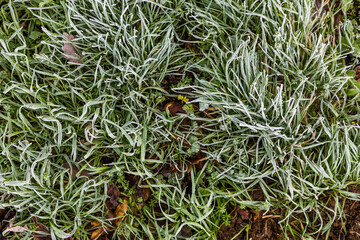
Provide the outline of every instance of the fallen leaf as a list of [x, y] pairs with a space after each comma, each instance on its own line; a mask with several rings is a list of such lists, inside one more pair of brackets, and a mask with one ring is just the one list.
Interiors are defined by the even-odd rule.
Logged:
[[92, 232], [91, 239], [91, 240], [95, 240], [101, 237], [101, 236], [104, 232], [104, 229], [103, 228], [100, 228], [96, 229], [96, 230]]
[[250, 218], [250, 211], [246, 209], [237, 209], [237, 214], [238, 212], [242, 220], [249, 220]]
[[7, 226], [6, 231], [12, 232], [16, 232], [19, 233], [27, 231], [27, 228], [19, 226], [14, 226], [16, 227], [8, 227]]
[[70, 61], [67, 62], [69, 63], [73, 63], [82, 64], [83, 62], [78, 58], [82, 57], [80, 53], [78, 52], [74, 46], [74, 44], [78, 41], [73, 39], [75, 38], [75, 37], [66, 33], [62, 33], [65, 38], [63, 40], [64, 45], [62, 48], [62, 49], [64, 52], [63, 56]]
[[256, 221], [258, 219], [262, 219], [262, 216], [261, 211], [253, 211], [254, 214], [255, 212], [254, 221]]
[[117, 207], [116, 212], [115, 210], [115, 215], [117, 218], [115, 221], [115, 225], [118, 226], [124, 218], [125, 213], [128, 211], [128, 207], [127, 202], [128, 201], [124, 200], [124, 203], [119, 204]]
[[110, 198], [110, 200], [109, 200], [111, 204], [115, 207], [117, 207], [119, 203], [118, 201], [120, 197], [120, 193], [119, 189], [116, 185], [112, 184], [110, 185], [108, 185], [107, 192], [107, 194]]
[[180, 113], [186, 113], [186, 112], [183, 108], [183, 104], [182, 106], [181, 102], [170, 102], [165, 105], [165, 109], [168, 109], [171, 115], [174, 116], [178, 115]]
[[216, 160], [214, 160], [212, 161], [214, 165], [219, 166], [220, 166], [220, 163]]
[[[2, 231], [3, 231], [9, 227], [12, 227], [13, 222], [15, 219], [16, 212], [12, 210], [8, 209], [10, 208], [6, 208], [4, 209], [0, 209], [0, 239], [2, 239]], [[3, 198], [0, 198], [0, 202], [2, 199]]]
[[360, 79], [360, 65], [358, 65], [354, 68], [355, 74], [355, 80], [359, 81]]
[[102, 225], [101, 222], [97, 221], [98, 220], [93, 220], [92, 222], [91, 220], [91, 224], [95, 227], [98, 227]]
[[144, 203], [150, 198], [151, 194], [151, 190], [147, 187], [145, 187], [139, 186], [137, 193], [138, 198], [142, 198], [142, 202], [144, 202]]
[[[37, 218], [34, 216], [32, 216], [32, 219], [34, 223], [37, 228], [37, 229], [33, 234], [35, 240], [50, 240], [52, 239], [50, 233], [49, 229], [44, 225], [42, 223], [38, 222]], [[49, 235], [45, 234], [48, 233]]]

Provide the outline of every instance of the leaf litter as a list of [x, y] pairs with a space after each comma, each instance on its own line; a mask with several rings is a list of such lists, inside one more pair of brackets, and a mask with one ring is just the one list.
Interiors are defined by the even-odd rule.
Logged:
[[83, 63], [81, 59], [82, 55], [75, 47], [77, 42], [78, 42], [73, 35], [70, 35], [66, 33], [63, 33], [64, 38], [63, 41], [64, 45], [62, 48], [62, 49], [64, 52], [63, 56], [67, 59], [68, 59], [68, 63], [82, 64]]
[[51, 237], [49, 228], [47, 227], [43, 224], [39, 222], [38, 223], [37, 217], [33, 216], [32, 215], [32, 219], [34, 223], [37, 228], [34, 232], [33, 234], [34, 240], [49, 240], [53, 239]]
[[91, 232], [91, 240], [104, 239], [109, 239], [109, 233], [113, 232], [120, 224], [124, 219], [128, 210], [128, 201], [125, 199], [120, 202], [120, 197], [121, 193], [118, 187], [114, 184], [108, 184], [107, 189], [107, 194], [108, 198], [106, 201], [104, 212], [108, 212], [105, 217], [106, 220], [104, 224], [97, 220], [91, 220], [91, 224], [93, 228], [98, 228]]

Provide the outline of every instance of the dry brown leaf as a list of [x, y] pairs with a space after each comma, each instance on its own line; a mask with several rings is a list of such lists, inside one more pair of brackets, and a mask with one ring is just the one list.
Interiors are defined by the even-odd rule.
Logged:
[[117, 207], [119, 203], [118, 201], [120, 197], [120, 193], [119, 189], [116, 185], [112, 184], [110, 185], [108, 185], [107, 193], [110, 198], [110, 203], [115, 207]]
[[342, 19], [343, 15], [343, 14], [342, 12], [338, 12], [334, 17], [334, 28], [337, 28], [339, 25]]
[[91, 221], [91, 223], [92, 227], [100, 227], [100, 228], [97, 229], [92, 232], [91, 238], [92, 240], [97, 239], [107, 239], [107, 237], [103, 235], [107, 232], [105, 231], [111, 231], [111, 228], [110, 228], [106, 226], [101, 227], [100, 226], [102, 226], [102, 223], [96, 220]]
[[186, 112], [183, 108], [183, 104], [182, 106], [181, 102], [170, 102], [165, 105], [165, 109], [168, 109], [171, 115], [174, 116], [175, 116], [180, 113], [186, 113]]
[[125, 213], [128, 211], [128, 207], [127, 202], [128, 201], [124, 200], [124, 203], [119, 204], [116, 209], [115, 214], [115, 215], [117, 218], [115, 221], [115, 225], [118, 226], [124, 218]]
[[95, 227], [98, 227], [102, 225], [101, 222], [97, 221], [98, 220], [93, 220], [92, 222], [91, 220], [91, 224]]
[[246, 209], [237, 209], [237, 211], [240, 215], [241, 219], [245, 220], [249, 220], [250, 218], [250, 211]]
[[70, 63], [74, 63], [81, 64], [83, 63], [80, 58], [83, 56], [78, 52], [74, 46], [74, 44], [78, 41], [73, 39], [75, 38], [75, 37], [66, 33], [63, 33], [64, 38], [63, 41], [64, 45], [62, 48], [62, 49], [64, 52], [63, 56], [70, 61], [67, 62]]
[[7, 226], [6, 231], [11, 232], [15, 232], [19, 233], [24, 232], [28, 230], [26, 227], [16, 226], [14, 227], [8, 227]]
[[148, 201], [148, 200], [151, 196], [152, 193], [151, 192], [150, 188], [141, 186], [139, 186], [137, 192], [137, 196], [138, 198], [142, 198], [143, 203], [144, 202]]
[[262, 216], [261, 211], [253, 211], [254, 214], [255, 212], [254, 221], [256, 221], [258, 219], [262, 219]]
[[[34, 216], [32, 216], [32, 219], [34, 223], [37, 228], [37, 229], [33, 234], [35, 240], [50, 240], [52, 239], [50, 233], [49, 229], [44, 225], [42, 223], [38, 222], [36, 217]], [[43, 233], [47, 233], [50, 235], [45, 234]]]

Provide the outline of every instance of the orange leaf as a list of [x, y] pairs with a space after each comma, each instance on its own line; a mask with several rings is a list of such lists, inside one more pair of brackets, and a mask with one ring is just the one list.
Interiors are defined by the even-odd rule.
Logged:
[[91, 240], [95, 240], [97, 239], [104, 233], [104, 229], [102, 228], [98, 228], [97, 230], [93, 231], [92, 235], [91, 236]]
[[253, 211], [254, 214], [255, 212], [254, 221], [256, 221], [258, 219], [262, 219], [262, 215], [261, 211]]
[[125, 214], [128, 210], [128, 207], [127, 202], [128, 201], [124, 200], [124, 203], [118, 205], [115, 212], [115, 216], [119, 219], [116, 219], [115, 224], [117, 227], [120, 224], [123, 219]]
[[91, 220], [91, 224], [95, 227], [98, 227], [102, 225], [99, 221], [94, 220], [92, 222]]

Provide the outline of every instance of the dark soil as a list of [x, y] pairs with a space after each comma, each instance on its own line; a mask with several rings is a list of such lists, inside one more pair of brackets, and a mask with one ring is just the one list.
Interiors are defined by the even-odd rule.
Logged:
[[[224, 223], [221, 227], [217, 235], [217, 239], [226, 240], [234, 239], [235, 240], [249, 239], [256, 240], [272, 240], [285, 239], [281, 230], [277, 223], [282, 215], [280, 209], [269, 215], [263, 216], [263, 211], [256, 211], [248, 209], [241, 209], [238, 207], [233, 208], [230, 215], [235, 216], [227, 227]], [[341, 212], [343, 213], [342, 217], [338, 216], [334, 222], [329, 232], [321, 233], [314, 237], [314, 239], [323, 240], [360, 240], [360, 201], [351, 200], [351, 199], [339, 196], [339, 206], [343, 207]], [[327, 196], [322, 199], [328, 208], [335, 209], [335, 199], [331, 196]], [[263, 201], [264, 197], [261, 190], [256, 190], [251, 193], [250, 194], [253, 200], [258, 201]], [[333, 212], [325, 210], [320, 214], [324, 222], [322, 226], [326, 225], [330, 220], [329, 216], [333, 216]], [[360, 187], [350, 186], [348, 190], [350, 192], [360, 194]], [[317, 231], [321, 225], [319, 219], [312, 231]], [[315, 217], [315, 214], [308, 213], [310, 218]], [[298, 221], [289, 221], [294, 223]], [[248, 225], [248, 233], [246, 230]], [[299, 224], [299, 229], [302, 229]]]
[[[356, 201], [348, 199], [341, 197], [339, 200], [339, 205], [343, 207], [344, 218], [337, 218], [335, 222], [334, 222], [330, 231], [328, 240], [356, 240], [360, 239], [360, 201]], [[355, 186], [350, 186], [348, 191], [355, 193], [360, 193], [360, 188]], [[327, 204], [328, 208], [334, 209], [335, 205], [335, 201], [332, 197]], [[319, 240], [326, 240], [326, 234], [319, 236]], [[329, 213], [323, 212], [322, 215], [323, 218], [326, 219], [326, 214], [331, 214]]]
[[15, 215], [16, 214], [15, 211], [8, 209], [10, 208], [6, 208], [4, 209], [0, 209], [0, 240], [5, 239], [5, 238], [2, 234], [3, 231], [9, 226], [9, 222]]
[[161, 87], [165, 90], [170, 93], [173, 93], [171, 89], [172, 89], [173, 86], [175, 86], [182, 81], [183, 77], [181, 74], [176, 74], [178, 75], [172, 74], [174, 75], [169, 75], [165, 76], [162, 82], [161, 83]]
[[[160, 86], [170, 94], [176, 94], [172, 89], [172, 88], [179, 87], [178, 85], [186, 78], [189, 79], [191, 79], [189, 83], [187, 84], [192, 85], [194, 82], [194, 73], [199, 73], [199, 71], [195, 69], [188, 70], [186, 71], [182, 69], [181, 68], [178, 72], [170, 75], [166, 75], [162, 81]], [[194, 91], [190, 88], [186, 88], [180, 91], [183, 93], [191, 92]]]
[[[236, 215], [231, 221], [230, 225], [226, 226], [225, 224], [221, 226], [220, 230], [217, 235], [217, 239], [226, 240], [232, 240], [230, 239], [239, 240], [247, 239], [258, 240], [275, 240], [282, 239], [282, 231], [277, 223], [278, 219], [278, 215], [273, 215], [263, 216], [263, 211], [255, 211], [247, 209], [241, 209], [236, 206], [232, 213]], [[247, 230], [247, 225], [248, 227], [248, 233]], [[239, 234], [240, 230], [242, 232]]]

